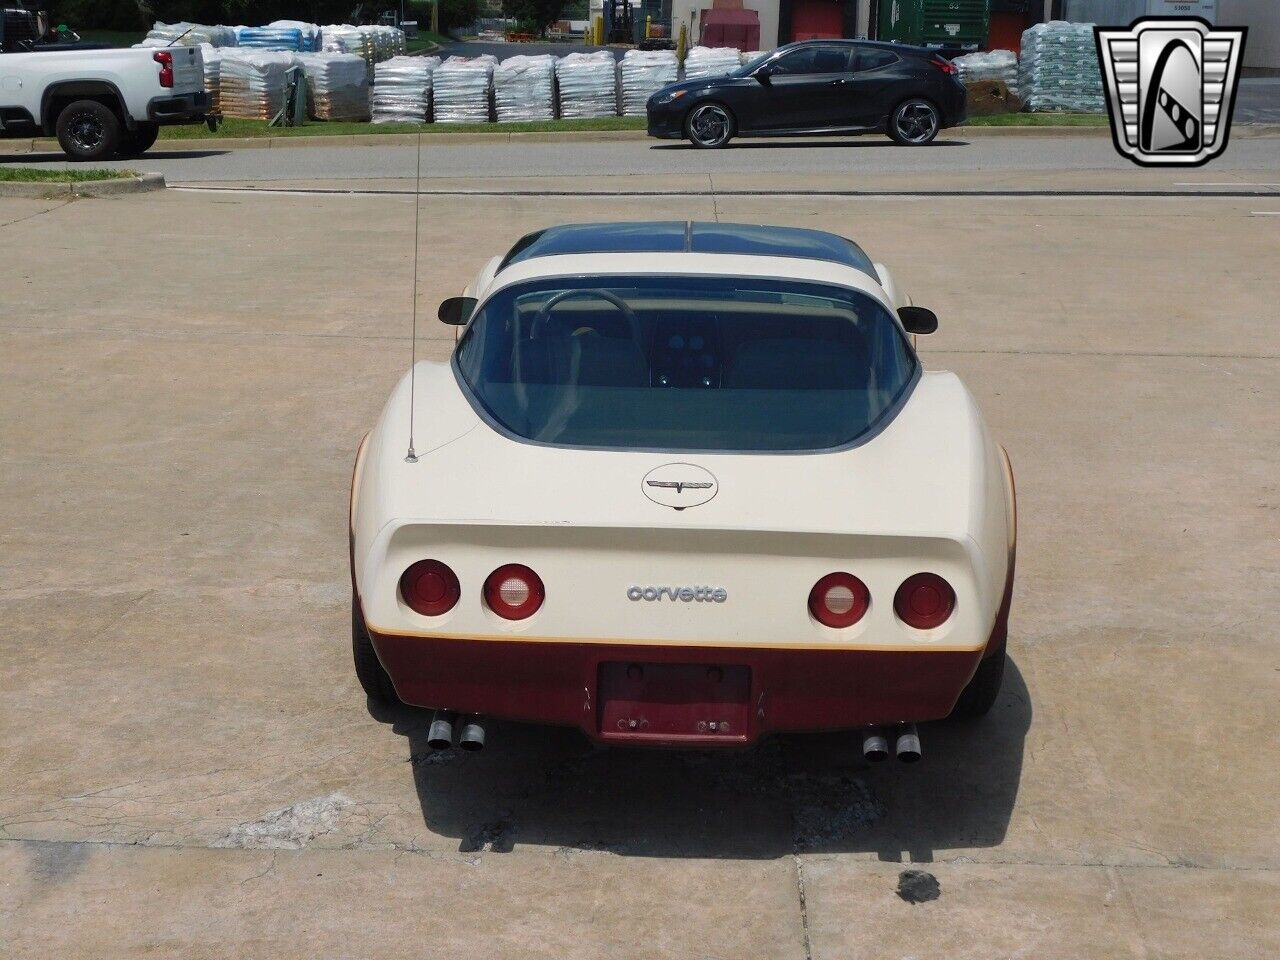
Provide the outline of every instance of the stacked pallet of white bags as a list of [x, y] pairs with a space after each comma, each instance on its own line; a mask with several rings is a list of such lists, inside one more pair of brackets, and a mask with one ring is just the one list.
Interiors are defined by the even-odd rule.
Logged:
[[163, 47], [173, 45], [190, 46], [207, 44], [216, 47], [237, 46], [237, 38], [235, 30], [228, 26], [197, 24], [186, 22], [167, 24], [157, 21], [142, 42], [136, 46], [147, 47]]
[[555, 58], [549, 55], [531, 56], [517, 55], [501, 61], [494, 69], [493, 80], [495, 114], [498, 122], [543, 120], [554, 119], [555, 111], [554, 80]]
[[449, 57], [433, 74], [434, 121], [444, 123], [489, 122], [494, 68], [498, 60], [489, 54], [473, 58]]
[[205, 89], [210, 98], [210, 113], [218, 115], [222, 114], [220, 93], [221, 87], [221, 63], [224, 49], [207, 44], [201, 44]]
[[238, 48], [224, 49], [220, 72], [220, 99], [224, 117], [271, 120], [283, 109], [287, 86], [287, 71], [296, 65], [296, 53]]
[[620, 65], [621, 83], [622, 113], [627, 116], [641, 116], [646, 114], [646, 102], [651, 95], [660, 89], [678, 80], [678, 62], [674, 51], [642, 51], [633, 49], [626, 52]]
[[737, 70], [741, 65], [741, 55], [736, 48], [712, 48], [695, 46], [688, 52], [684, 65], [685, 79], [722, 76]]
[[421, 123], [430, 121], [433, 73], [441, 64], [439, 57], [403, 56], [385, 61], [376, 65], [372, 99], [372, 123]]
[[555, 71], [559, 89], [559, 110], [561, 118], [590, 118], [617, 115], [617, 63], [611, 52], [597, 51], [590, 53], [573, 52], [556, 62]]
[[328, 25], [321, 28], [322, 45], [324, 52], [349, 53], [361, 56], [371, 68], [375, 61], [374, 39], [372, 34], [363, 28], [347, 25]]
[[985, 53], [980, 52], [957, 57], [952, 61], [957, 70], [958, 79], [965, 83], [988, 80], [1000, 81], [1005, 83], [1011, 93], [1017, 96], [1019, 91], [1019, 67], [1017, 54], [1006, 50], [998, 50]]
[[404, 32], [398, 28], [384, 25], [374, 25], [362, 28], [370, 34], [374, 52], [374, 63], [381, 62], [406, 53], [406, 40]]
[[313, 119], [333, 121], [368, 121], [370, 117], [368, 71], [366, 62], [356, 54], [319, 52], [296, 54], [297, 63], [302, 67], [307, 82], [309, 114]]
[[1053, 21], [1031, 27], [1022, 35], [1022, 50], [1019, 84], [1021, 94], [1032, 111], [1064, 111], [1098, 113], [1104, 112], [1106, 108], [1093, 25]]

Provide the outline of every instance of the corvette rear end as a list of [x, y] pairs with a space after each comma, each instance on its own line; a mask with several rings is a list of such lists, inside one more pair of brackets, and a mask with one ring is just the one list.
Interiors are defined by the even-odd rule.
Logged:
[[[694, 254], [636, 271], [633, 257], [502, 271], [483, 294], [451, 364], [423, 363], [399, 385], [358, 455], [352, 489], [352, 567], [357, 668], [370, 694], [436, 709], [443, 723], [470, 716], [473, 741], [483, 716], [577, 727], [597, 740], [664, 746], [743, 746], [770, 732], [860, 729], [874, 746], [880, 731], [912, 733], [912, 723], [985, 711], [995, 662], [1002, 665], [1015, 545], [1012, 475], [962, 384], [952, 374], [922, 372], [882, 284], [825, 266], [790, 263], [785, 281], [765, 262], [738, 262], [738, 277]], [[411, 395], [416, 403], [414, 447], [409, 447]]]

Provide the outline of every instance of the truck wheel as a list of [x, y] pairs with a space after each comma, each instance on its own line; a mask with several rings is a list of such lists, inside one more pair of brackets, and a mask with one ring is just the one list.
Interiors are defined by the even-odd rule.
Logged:
[[385, 705], [393, 705], [401, 702], [388, 675], [378, 659], [367, 631], [359, 605], [353, 597], [352, 608], [352, 639], [355, 670], [361, 686], [369, 698], [377, 703]]
[[83, 100], [73, 102], [62, 110], [57, 119], [56, 130], [60, 145], [70, 159], [80, 161], [100, 160], [115, 155], [119, 145], [121, 128], [120, 118], [108, 107], [98, 101]]
[[121, 157], [128, 159], [139, 157], [147, 151], [157, 140], [160, 127], [155, 123], [139, 123], [134, 130], [122, 130], [117, 154]]
[[948, 719], [957, 720], [976, 720], [986, 715], [994, 704], [1001, 688], [1006, 659], [1006, 651], [1002, 649], [999, 653], [981, 661], [975, 674], [963, 691]]

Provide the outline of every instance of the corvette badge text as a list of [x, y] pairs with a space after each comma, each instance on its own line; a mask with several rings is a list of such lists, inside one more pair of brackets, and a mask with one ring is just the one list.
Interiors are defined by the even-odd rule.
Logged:
[[1215, 28], [1201, 18], [1149, 17], [1135, 20], [1128, 30], [1095, 27], [1095, 36], [1105, 85], [1114, 144], [1120, 153], [1140, 165], [1149, 167], [1200, 166], [1219, 156], [1227, 147], [1247, 28]]
[[727, 590], [723, 588], [715, 588], [706, 586], [684, 587], [658, 587], [652, 586], [642, 587], [633, 585], [628, 588], [626, 593], [628, 600], [654, 602], [664, 600], [684, 602], [706, 602], [723, 603], [727, 601]]

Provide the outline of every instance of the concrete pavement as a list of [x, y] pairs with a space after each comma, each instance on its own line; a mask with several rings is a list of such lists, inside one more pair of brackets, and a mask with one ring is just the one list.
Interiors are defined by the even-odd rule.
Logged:
[[[615, 197], [425, 196], [422, 206], [422, 316], [520, 233], [565, 220], [701, 217], [815, 226], [854, 235], [944, 321], [924, 360], [962, 374], [1012, 458], [1019, 482], [1021, 534], [1008, 681], [993, 715], [974, 727], [927, 726], [922, 765], [867, 767], [847, 737], [781, 738], [743, 755], [596, 752], [570, 732], [495, 723], [486, 752], [470, 758], [427, 752], [422, 712], [370, 713], [352, 676], [347, 630], [346, 495], [353, 449], [406, 365], [413, 197], [172, 192], [112, 200], [0, 200], [5, 310], [0, 321], [3, 474], [0, 478], [0, 743], [0, 952], [8, 956], [313, 956], [861, 958], [1246, 958], [1279, 955], [1280, 783], [1267, 749], [1280, 735], [1278, 506], [1280, 335], [1269, 319], [1280, 296], [1280, 216], [1280, 200], [1252, 197]], [[904, 868], [933, 873], [941, 896], [912, 905], [895, 894]], [[446, 356], [452, 331], [426, 322], [420, 354]]]
[[[1108, 136], [1070, 137], [966, 137], [965, 130], [954, 130], [928, 148], [900, 148], [884, 137], [872, 136], [824, 141], [744, 140], [723, 151], [700, 151], [681, 143], [648, 140], [595, 143], [508, 143], [452, 146], [424, 136], [422, 171], [423, 179], [536, 177], [557, 178], [570, 185], [578, 178], [661, 176], [676, 188], [687, 184], [685, 178], [723, 175], [773, 176], [780, 186], [804, 189], [813, 176], [859, 177], [894, 174], [916, 175], [925, 185], [938, 175], [967, 174], [1056, 174], [1074, 171], [1139, 172], [1131, 162], [1117, 154]], [[170, 183], [184, 182], [379, 179], [413, 177], [415, 169], [415, 146], [395, 145], [311, 147], [307, 149], [235, 150], [209, 149], [196, 142], [174, 150], [158, 150], [139, 159], [100, 164], [163, 173]], [[1280, 137], [1235, 137], [1211, 171], [1228, 170], [1275, 173], [1280, 166]], [[0, 162], [51, 168], [68, 165], [60, 154], [0, 155]], [[1203, 169], [1181, 179], [1192, 180]]]

